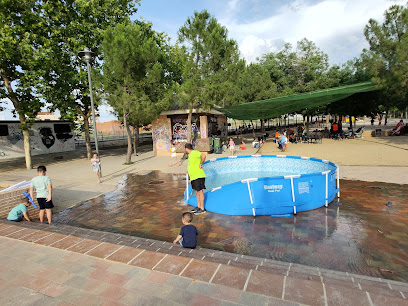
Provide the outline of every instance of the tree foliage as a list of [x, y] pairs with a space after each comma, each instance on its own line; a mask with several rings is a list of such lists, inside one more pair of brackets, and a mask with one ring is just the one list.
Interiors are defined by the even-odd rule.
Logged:
[[[97, 79], [101, 66], [102, 58], [100, 48], [103, 38], [104, 32], [109, 26], [113, 26], [125, 20], [136, 11], [136, 6], [140, 0], [107, 0], [103, 1], [93, 0], [87, 1], [83, 0], [79, 1], [71, 0], [69, 1], [53, 1], [48, 5], [53, 15], [60, 16], [54, 20], [52, 26], [59, 29], [52, 37], [52, 50], [54, 65], [53, 69], [48, 73], [47, 95], [51, 96], [54, 109], [58, 108], [65, 118], [82, 122], [84, 126], [88, 158], [91, 158], [91, 150], [89, 130], [89, 119], [91, 115], [91, 108], [86, 65], [84, 61], [77, 53], [86, 47], [91, 48], [94, 54], [100, 60], [94, 60], [92, 66], [93, 79]], [[95, 109], [101, 102], [101, 93], [97, 92], [95, 96]]]
[[51, 65], [49, 58], [50, 51], [49, 46], [49, 39], [48, 30], [44, 28], [47, 24], [47, 14], [42, 11], [42, 6], [38, 1], [24, 0], [20, 1], [2, 0], [0, 10], [0, 77], [0, 99], [7, 99], [11, 101], [14, 107], [14, 111], [20, 120], [20, 127], [23, 131], [26, 165], [28, 169], [32, 168], [30, 143], [30, 139], [28, 130], [30, 123], [41, 109], [44, 103], [39, 92], [42, 90], [46, 67]]
[[389, 108], [394, 105], [398, 105], [402, 109], [408, 106], [408, 35], [407, 31], [408, 27], [408, 3], [406, 6], [396, 5], [391, 6], [384, 14], [384, 21], [382, 24], [371, 18], [365, 28], [364, 34], [370, 46], [370, 50], [363, 50], [362, 58], [366, 69], [373, 75], [373, 80], [381, 89], [381, 98], [383, 107], [388, 115]]
[[[90, 112], [87, 84], [86, 71], [77, 54], [84, 46], [91, 46], [96, 52], [101, 41], [104, 29], [109, 25], [114, 24], [136, 11], [135, 6], [139, 0], [108, 0], [102, 1], [90, 0], [43, 1], [37, 0], [2, 0], [0, 6], [0, 76], [0, 99], [8, 99], [13, 103], [14, 109], [19, 118], [23, 131], [26, 162], [27, 168], [31, 168], [30, 143], [28, 129], [31, 122], [44, 105], [51, 105], [51, 109], [59, 108], [64, 116], [78, 117], [82, 115], [83, 119], [87, 123]], [[89, 136], [88, 138], [88, 154], [90, 155]]]
[[329, 66], [328, 59], [328, 55], [322, 51], [311, 41], [305, 38], [298, 42], [295, 50], [293, 50], [292, 45], [288, 43], [284, 46], [283, 50], [266, 54], [261, 57], [260, 64], [269, 72], [272, 82], [276, 84], [279, 94], [284, 95], [306, 92], [328, 87], [326, 76]]
[[220, 25], [217, 20], [213, 17], [205, 10], [198, 12], [194, 12], [194, 17], [188, 17], [184, 25], [179, 29], [178, 34], [179, 42], [183, 44], [184, 55], [183, 59], [182, 82], [177, 88], [177, 99], [184, 108], [186, 105], [189, 110], [187, 125], [187, 142], [191, 142], [191, 120], [193, 108], [201, 108], [208, 109], [222, 101], [231, 100], [231, 96], [233, 85], [231, 78], [231, 73], [239, 60], [239, 55], [237, 43], [234, 40], [228, 39], [228, 32], [226, 27]]
[[103, 84], [106, 99], [122, 120], [128, 135], [128, 149], [126, 163], [131, 163], [132, 142], [129, 125], [133, 126], [137, 131], [140, 126], [151, 122], [161, 111], [165, 105], [160, 103], [165, 100], [166, 92], [170, 88], [169, 77], [165, 69], [172, 65], [168, 63], [166, 54], [169, 50], [169, 46], [163, 34], [152, 31], [151, 24], [139, 22], [132, 23], [128, 21], [109, 28], [106, 32], [102, 46], [104, 58], [103, 69]]

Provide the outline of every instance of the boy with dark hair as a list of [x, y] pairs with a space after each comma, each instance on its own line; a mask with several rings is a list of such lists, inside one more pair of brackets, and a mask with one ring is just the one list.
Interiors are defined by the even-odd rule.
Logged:
[[39, 166], [37, 169], [37, 176], [31, 180], [30, 191], [30, 195], [33, 200], [33, 193], [35, 189], [37, 196], [37, 200], [40, 208], [39, 217], [41, 223], [43, 223], [44, 216], [44, 212], [46, 213], [48, 224], [52, 225], [52, 210], [51, 210], [54, 206], [52, 202], [52, 184], [50, 178], [46, 175], [46, 171], [47, 171], [45, 166]]
[[196, 193], [197, 199], [197, 207], [192, 210], [195, 214], [201, 214], [207, 212], [204, 208], [204, 199], [205, 195], [204, 194], [203, 189], [206, 189], [205, 184], [205, 179], [206, 175], [203, 169], [203, 163], [205, 162], [206, 156], [205, 154], [200, 152], [201, 151], [194, 150], [191, 144], [187, 143], [185, 146], [185, 151], [188, 155], [188, 160], [187, 171], [190, 178], [191, 182], [192, 189], [194, 189]]
[[23, 218], [27, 221], [29, 221], [30, 223], [31, 219], [29, 217], [27, 208], [30, 204], [28, 197], [23, 198], [23, 199], [25, 202], [21, 204], [18, 205], [12, 209], [8, 215], [7, 219], [10, 221], [19, 222], [23, 220]]
[[177, 237], [173, 242], [175, 245], [178, 241], [185, 248], [189, 248], [193, 249], [196, 248], [197, 244], [197, 237], [198, 233], [197, 228], [193, 225], [191, 223], [193, 219], [193, 214], [189, 212], [185, 212], [182, 216], [182, 223], [185, 225], [181, 228], [180, 233]]

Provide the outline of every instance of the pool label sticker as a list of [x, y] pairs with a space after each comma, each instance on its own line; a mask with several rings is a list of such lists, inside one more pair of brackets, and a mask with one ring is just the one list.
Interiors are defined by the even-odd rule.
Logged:
[[264, 185], [264, 189], [268, 191], [269, 192], [280, 192], [282, 190], [283, 186], [284, 185]]
[[309, 193], [309, 182], [307, 181], [305, 182], [299, 182], [298, 185], [298, 190], [299, 194], [308, 193]]

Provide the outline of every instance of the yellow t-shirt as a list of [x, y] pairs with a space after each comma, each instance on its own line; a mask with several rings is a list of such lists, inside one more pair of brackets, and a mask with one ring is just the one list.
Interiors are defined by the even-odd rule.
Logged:
[[201, 152], [200, 152], [196, 150], [192, 150], [189, 154], [188, 160], [188, 164], [187, 168], [189, 176], [191, 181], [200, 178], [205, 178], [206, 176], [204, 170], [200, 168], [201, 158]]

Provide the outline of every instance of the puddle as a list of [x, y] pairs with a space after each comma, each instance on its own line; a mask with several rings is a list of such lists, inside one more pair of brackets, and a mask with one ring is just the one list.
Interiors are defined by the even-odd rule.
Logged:
[[[272, 218], [266, 215], [254, 218], [246, 216], [229, 216], [210, 213], [194, 217], [193, 223], [199, 230], [198, 246], [261, 257], [378, 277], [408, 281], [408, 185], [403, 185], [354, 181], [341, 181], [341, 205], [336, 205], [334, 201], [329, 207], [301, 213], [292, 218]], [[124, 176], [121, 180], [119, 189], [82, 203], [57, 215], [58, 222], [84, 227], [173, 242], [182, 225], [181, 214], [191, 208], [181, 201], [185, 186], [185, 174], [166, 174], [156, 171]], [[387, 202], [392, 202], [392, 206], [386, 206]]]

